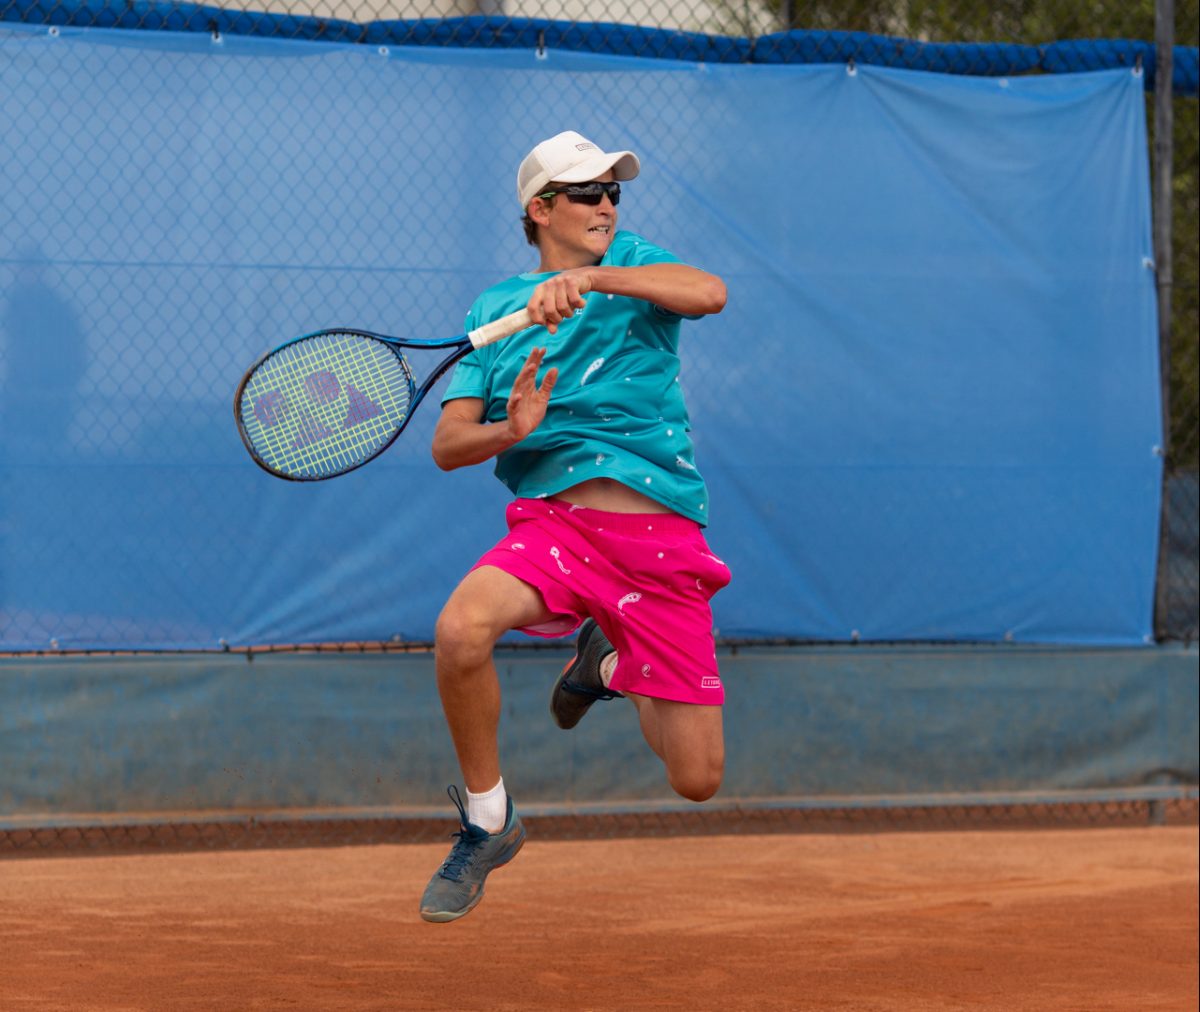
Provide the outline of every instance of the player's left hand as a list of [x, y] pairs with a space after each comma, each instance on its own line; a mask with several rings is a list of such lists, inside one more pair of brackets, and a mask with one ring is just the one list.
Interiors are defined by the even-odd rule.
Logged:
[[507, 419], [509, 432], [514, 443], [525, 439], [544, 419], [558, 375], [558, 370], [555, 366], [547, 370], [539, 387], [537, 374], [546, 354], [546, 348], [533, 348], [515, 381], [507, 405]]
[[583, 296], [593, 288], [590, 269], [585, 267], [566, 270], [539, 284], [534, 290], [527, 304], [530, 317], [535, 325], [544, 325], [551, 334], [556, 333], [559, 323], [573, 315], [576, 309], [585, 308], [586, 302]]

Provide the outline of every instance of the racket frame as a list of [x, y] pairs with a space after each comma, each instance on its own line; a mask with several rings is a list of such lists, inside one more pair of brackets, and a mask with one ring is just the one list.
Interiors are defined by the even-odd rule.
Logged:
[[[419, 405], [447, 370], [472, 351], [506, 338], [533, 325], [527, 309], [523, 309], [453, 338], [429, 339], [409, 339], [380, 334], [355, 328], [326, 328], [291, 339], [263, 354], [248, 369], [237, 386], [233, 402], [235, 420], [240, 438], [255, 464], [272, 476], [288, 481], [305, 482], [323, 481], [350, 473], [375, 459], [388, 449], [404, 430]], [[269, 359], [288, 348], [305, 341], [334, 334], [347, 335], [384, 344], [395, 354], [409, 383], [409, 405], [402, 420], [391, 435], [367, 457], [344, 469], [322, 475], [294, 475], [273, 468], [256, 452], [242, 419], [242, 402], [246, 387], [258, 369]], [[417, 387], [414, 373], [402, 349], [430, 350], [448, 347], [452, 350]]]

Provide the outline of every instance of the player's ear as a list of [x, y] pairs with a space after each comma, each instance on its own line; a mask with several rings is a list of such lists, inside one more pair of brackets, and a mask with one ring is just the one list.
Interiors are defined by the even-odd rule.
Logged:
[[540, 225], [548, 225], [550, 214], [550, 201], [536, 196], [528, 205], [527, 212], [532, 221]]

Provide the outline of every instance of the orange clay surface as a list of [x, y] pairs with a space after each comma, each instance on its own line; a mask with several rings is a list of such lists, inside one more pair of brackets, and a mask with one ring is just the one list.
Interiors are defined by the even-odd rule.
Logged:
[[1194, 1010], [1197, 1006], [1197, 827], [835, 835], [729, 836], [528, 843], [514, 862], [492, 874], [483, 903], [462, 921], [436, 925], [418, 920], [418, 897], [449, 844], [10, 860], [0, 862], [0, 1010], [367, 1009], [533, 1010], [538, 1009], [811, 1009]]

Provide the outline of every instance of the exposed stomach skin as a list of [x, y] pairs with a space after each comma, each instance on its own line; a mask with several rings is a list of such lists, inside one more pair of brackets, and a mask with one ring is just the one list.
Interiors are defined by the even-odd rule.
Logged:
[[607, 478], [597, 478], [588, 480], [555, 494], [555, 498], [577, 505], [602, 511], [616, 513], [674, 513], [670, 508], [613, 479]]

